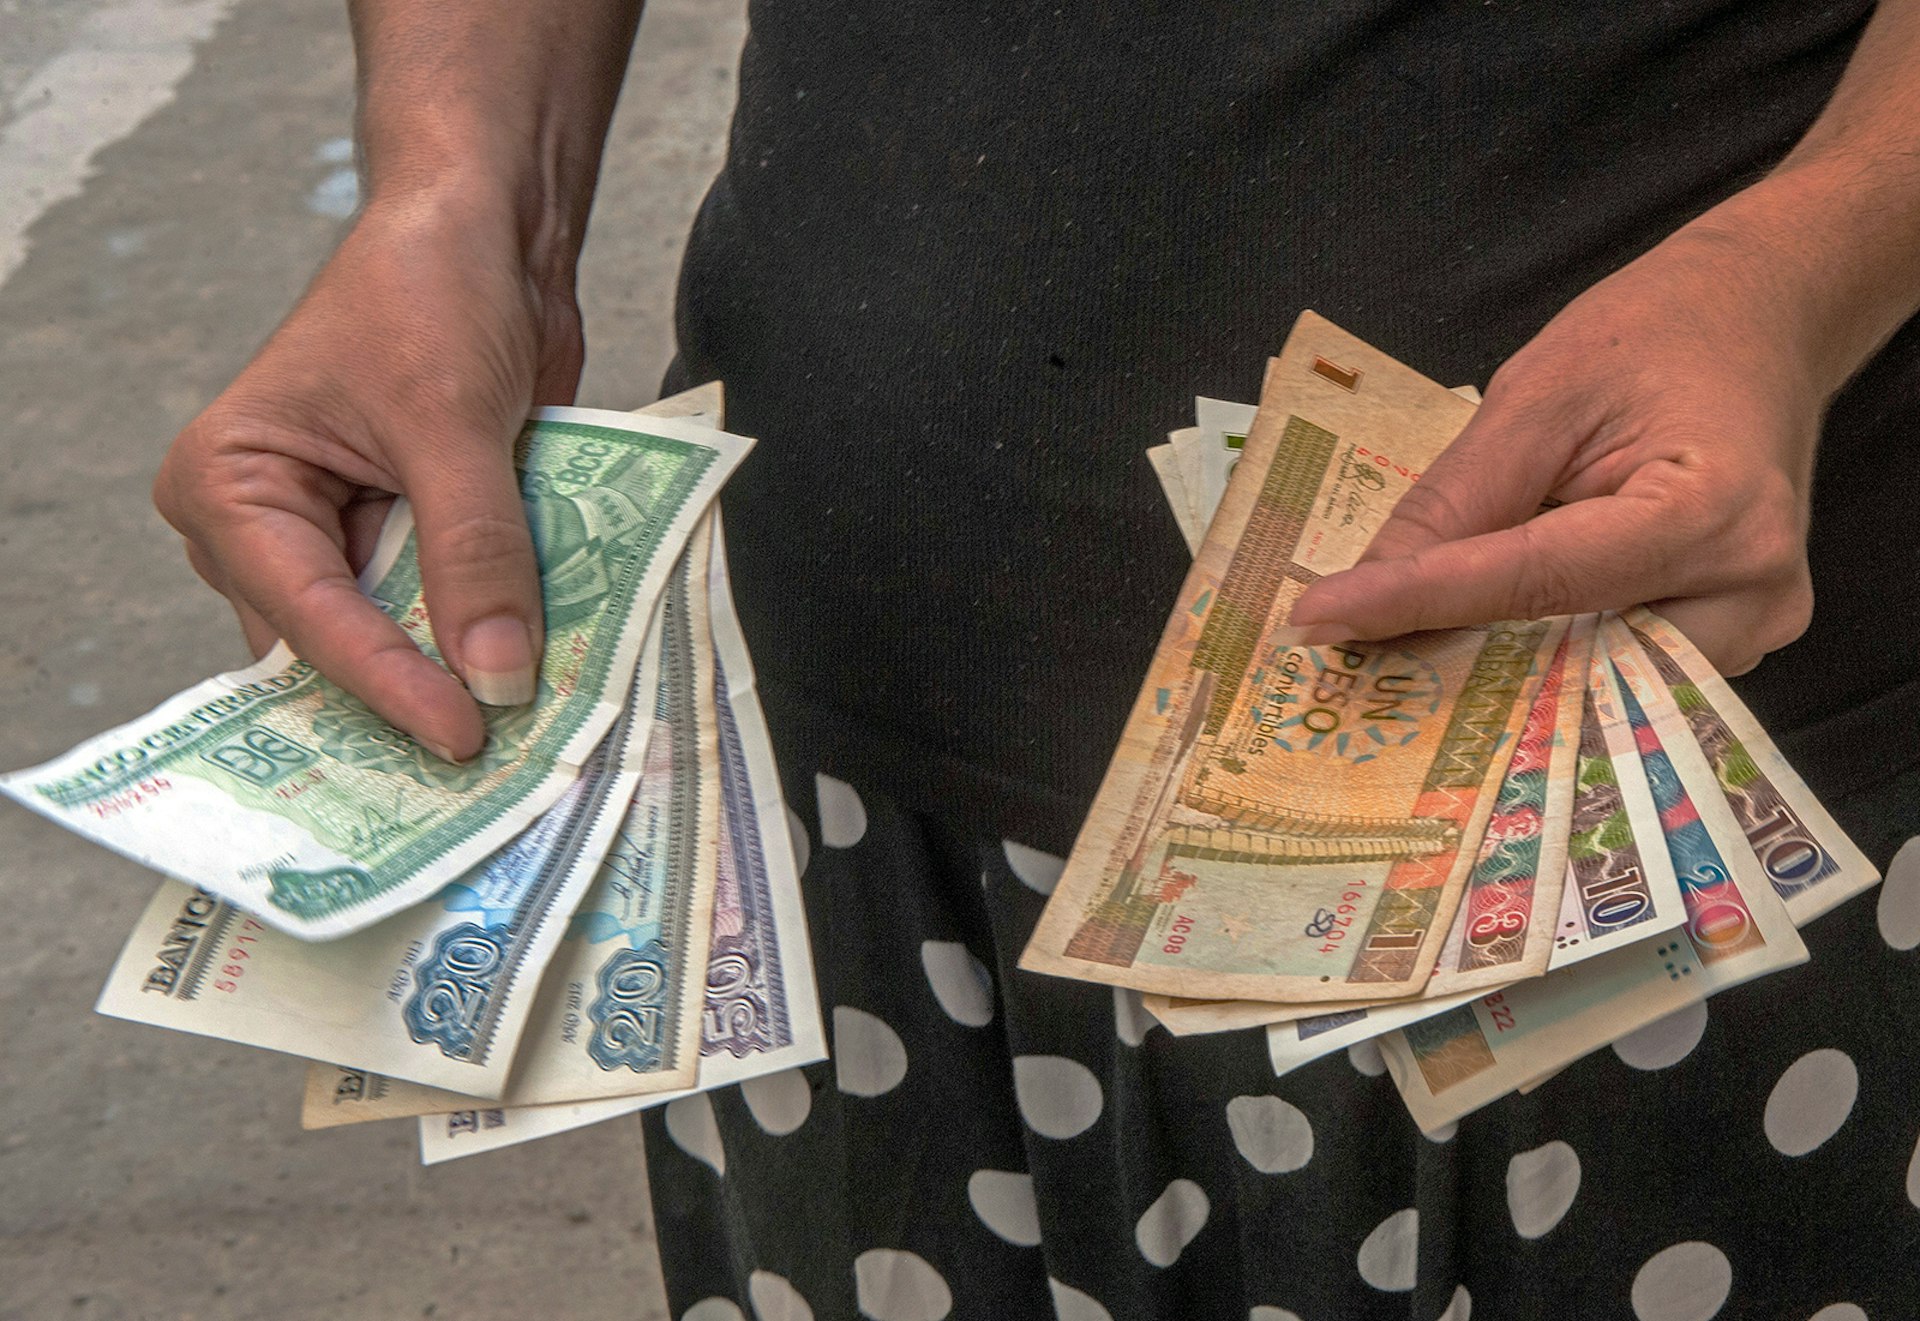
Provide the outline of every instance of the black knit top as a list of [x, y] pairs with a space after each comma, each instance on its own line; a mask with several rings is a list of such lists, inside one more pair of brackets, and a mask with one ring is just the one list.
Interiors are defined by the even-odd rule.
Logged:
[[[1028, 843], [1064, 850], [1098, 784], [1188, 559], [1141, 451], [1190, 419], [1194, 394], [1254, 400], [1264, 364], [1302, 308], [1313, 308], [1443, 383], [1481, 382], [1570, 298], [1773, 165], [1817, 114], [1849, 56], [1868, 5], [1697, 0], [1635, 5], [1473, 3], [796, 3], [755, 2], [728, 162], [701, 211], [683, 273], [675, 383], [724, 378], [730, 427], [761, 442], [726, 494], [734, 582], [776, 733], [804, 773], [855, 762], [907, 801], [983, 818]], [[1810, 636], [1767, 662], [1742, 689], [1821, 793], [1831, 798], [1920, 755], [1920, 555], [1907, 481], [1920, 393], [1920, 337], [1910, 329], [1845, 395], [1829, 421], [1813, 523], [1818, 616]]]

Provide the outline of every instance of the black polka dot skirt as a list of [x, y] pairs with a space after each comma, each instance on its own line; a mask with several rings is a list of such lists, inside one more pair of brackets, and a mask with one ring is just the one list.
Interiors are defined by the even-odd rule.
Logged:
[[818, 776], [816, 803], [793, 802], [806, 827], [804, 887], [833, 1060], [649, 1111], [645, 1127], [660, 1242], [675, 1321], [961, 1320], [1493, 1321], [1584, 1318], [1648, 1321], [1894, 1321], [1920, 1314], [1920, 840], [1888, 868], [1888, 882], [1809, 926], [1810, 962], [1677, 1014], [1586, 1058], [1529, 1095], [1505, 1098], [1434, 1138], [1417, 1132], [1371, 1044], [1274, 1078], [1260, 1030], [1174, 1040], [1128, 992], [1017, 971], [1016, 962], [1063, 864], [1059, 858], [898, 806], [874, 786]]

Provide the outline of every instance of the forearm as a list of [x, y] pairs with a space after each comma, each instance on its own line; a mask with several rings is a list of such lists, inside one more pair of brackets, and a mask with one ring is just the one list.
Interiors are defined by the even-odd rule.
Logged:
[[369, 211], [419, 208], [454, 209], [486, 230], [511, 237], [536, 277], [569, 279], [584, 233], [603, 145], [641, 9], [641, 0], [352, 0], [350, 7], [360, 71], [359, 130]]
[[1782, 317], [1809, 372], [1810, 385], [1824, 396], [1836, 391], [1920, 306], [1920, 0], [1882, 0], [1830, 102], [1804, 138], [1770, 175], [1703, 216], [1689, 231], [1757, 253], [1768, 269], [1758, 275], [1777, 297]]

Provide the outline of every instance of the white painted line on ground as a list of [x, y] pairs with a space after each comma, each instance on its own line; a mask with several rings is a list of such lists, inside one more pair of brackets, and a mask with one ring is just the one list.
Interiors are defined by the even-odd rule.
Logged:
[[206, 39], [236, 0], [121, 0], [91, 15], [75, 44], [40, 67], [23, 86], [14, 101], [15, 116], [0, 136], [0, 284], [4, 284], [26, 257], [26, 230], [51, 206], [82, 191], [95, 153], [130, 133], [172, 98], [175, 88], [192, 66], [196, 44]]

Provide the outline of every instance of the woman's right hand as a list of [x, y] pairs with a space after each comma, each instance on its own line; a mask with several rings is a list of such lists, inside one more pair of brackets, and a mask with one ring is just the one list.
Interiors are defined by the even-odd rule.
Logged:
[[[371, 203], [296, 307], [235, 381], [174, 440], [154, 487], [159, 512], [185, 537], [192, 566], [231, 602], [256, 655], [283, 638], [299, 656], [441, 757], [461, 761], [479, 752], [486, 736], [477, 701], [511, 706], [531, 701], [543, 635], [539, 577], [511, 458], [512, 444], [533, 406], [572, 402], [584, 352], [569, 252], [560, 271], [542, 274], [524, 255], [532, 246], [511, 217], [443, 195], [413, 194]], [[426, 603], [435, 638], [453, 675], [419, 651], [400, 627], [361, 594], [356, 583], [394, 496], [412, 502]]]

